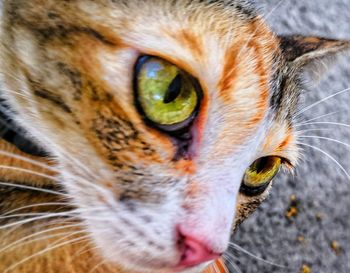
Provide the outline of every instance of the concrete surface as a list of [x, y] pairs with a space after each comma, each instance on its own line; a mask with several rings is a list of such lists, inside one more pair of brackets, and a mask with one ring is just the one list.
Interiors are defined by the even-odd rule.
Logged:
[[[242, 253], [236, 253], [238, 259], [237, 263], [243, 273], [275, 273], [300, 272], [302, 264], [308, 265], [314, 273], [350, 273], [350, 180], [338, 166], [324, 154], [314, 149], [306, 149], [304, 160], [296, 171], [295, 177], [282, 174], [275, 180], [275, 184], [270, 197], [255, 214], [242, 225], [234, 237], [235, 242], [247, 250], [263, 258], [290, 267], [280, 268], [263, 263]], [[272, 27], [277, 33], [292, 34], [296, 33], [346, 39], [350, 40], [350, 0], [281, 0], [257, 0]], [[339, 62], [334, 66], [319, 85], [311, 84], [303, 97], [303, 107], [337, 92], [350, 87], [350, 53], [339, 58]], [[336, 111], [340, 112], [316, 121], [329, 121], [350, 124], [350, 91], [324, 102], [306, 112], [301, 118], [305, 120]], [[350, 172], [350, 148], [332, 141], [316, 139], [303, 139], [304, 142], [322, 149], [341, 163], [348, 172]], [[327, 128], [332, 130], [317, 132], [308, 132], [307, 135], [317, 135], [336, 139], [350, 144], [350, 128], [320, 124], [305, 127], [306, 128]], [[295, 218], [287, 219], [284, 214], [288, 208], [291, 194], [295, 194], [298, 200], [298, 214]], [[333, 240], [339, 244], [340, 250], [336, 251], [331, 247]]]

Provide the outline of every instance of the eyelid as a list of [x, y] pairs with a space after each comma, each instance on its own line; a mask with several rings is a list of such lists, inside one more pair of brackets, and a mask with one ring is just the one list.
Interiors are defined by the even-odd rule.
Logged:
[[289, 159], [283, 157], [279, 157], [281, 158], [281, 165], [285, 170], [289, 172], [293, 172], [294, 171], [296, 167]]

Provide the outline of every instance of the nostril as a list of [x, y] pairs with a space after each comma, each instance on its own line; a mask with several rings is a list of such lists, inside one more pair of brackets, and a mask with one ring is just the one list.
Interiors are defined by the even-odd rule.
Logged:
[[181, 257], [179, 265], [181, 267], [188, 267], [195, 266], [208, 261], [214, 260], [220, 257], [222, 255], [219, 253], [214, 253], [200, 238], [196, 238], [193, 236], [184, 235], [180, 231], [179, 236], [179, 241], [178, 241], [180, 253], [181, 253]]

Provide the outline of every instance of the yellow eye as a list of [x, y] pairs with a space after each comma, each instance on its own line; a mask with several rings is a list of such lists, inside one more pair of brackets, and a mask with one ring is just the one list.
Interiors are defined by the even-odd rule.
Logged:
[[184, 123], [189, 124], [194, 117], [200, 98], [199, 99], [198, 86], [194, 78], [174, 65], [166, 61], [155, 57], [145, 56], [140, 58], [136, 66], [136, 73], [135, 84], [137, 102], [143, 113], [147, 119], [159, 127], [165, 128], [169, 127], [182, 127], [175, 125], [180, 125]]
[[255, 161], [246, 171], [244, 175], [241, 187], [241, 192], [249, 196], [259, 195], [265, 191], [271, 181], [275, 176], [278, 172], [282, 163], [282, 158], [275, 156], [270, 156], [266, 157], [263, 157]]

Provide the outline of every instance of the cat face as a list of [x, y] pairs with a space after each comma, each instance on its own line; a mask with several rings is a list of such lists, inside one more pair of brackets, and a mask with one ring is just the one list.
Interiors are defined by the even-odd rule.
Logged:
[[[342, 43], [327, 40], [280, 39], [275, 36], [250, 6], [240, 1], [168, 1], [5, 1], [3, 33], [3, 52], [7, 99], [18, 113], [17, 120], [27, 128], [56, 159], [61, 171], [59, 175], [74, 204], [80, 209], [79, 215], [101, 254], [110, 262], [122, 267], [144, 272], [154, 272], [198, 270], [225, 251], [233, 228], [253, 211], [266, 196], [271, 180], [281, 166], [291, 167], [295, 165], [299, 156], [293, 120], [299, 94], [299, 70], [312, 59], [344, 47]], [[297, 43], [299, 51], [291, 50]]]

